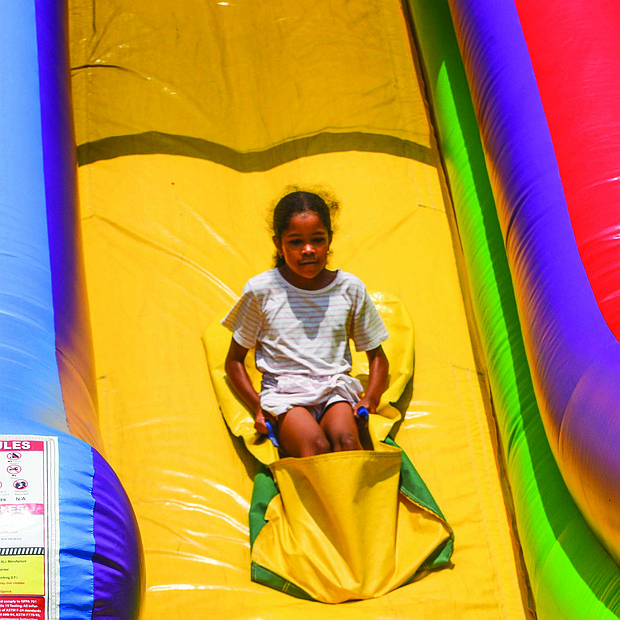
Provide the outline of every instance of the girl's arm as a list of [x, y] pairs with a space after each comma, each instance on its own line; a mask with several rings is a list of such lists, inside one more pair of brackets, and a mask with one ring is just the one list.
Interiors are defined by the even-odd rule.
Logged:
[[255, 420], [255, 427], [258, 432], [262, 434], [268, 433], [265, 421], [265, 414], [260, 405], [260, 398], [253, 386], [245, 368], [244, 361], [249, 350], [240, 345], [232, 338], [231, 343], [225, 363], [225, 369], [229, 380], [235, 392], [251, 411]]
[[387, 387], [388, 374], [389, 370], [389, 362], [381, 346], [366, 352], [368, 357], [369, 365], [369, 379], [368, 386], [363, 396], [353, 409], [355, 413], [362, 406], [367, 408], [369, 413], [374, 414], [380, 401], [381, 396]]

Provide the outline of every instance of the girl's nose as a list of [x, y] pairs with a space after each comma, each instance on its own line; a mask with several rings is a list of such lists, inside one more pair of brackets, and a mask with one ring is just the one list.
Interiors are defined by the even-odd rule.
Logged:
[[314, 252], [314, 247], [309, 243], [307, 244], [305, 244], [302, 250], [304, 254], [310, 254]]

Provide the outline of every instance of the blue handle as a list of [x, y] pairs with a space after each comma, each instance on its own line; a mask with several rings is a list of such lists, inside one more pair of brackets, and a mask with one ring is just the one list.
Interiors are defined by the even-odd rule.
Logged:
[[367, 408], [362, 406], [357, 411], [357, 416], [366, 422], [368, 422], [369, 418], [369, 413]]
[[279, 448], [279, 443], [276, 436], [273, 426], [273, 425], [270, 420], [265, 420], [269, 438], [275, 447]]

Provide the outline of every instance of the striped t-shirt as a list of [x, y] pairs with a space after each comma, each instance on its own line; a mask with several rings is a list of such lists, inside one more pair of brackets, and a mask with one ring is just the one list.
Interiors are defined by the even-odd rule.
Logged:
[[378, 347], [389, 335], [361, 280], [349, 273], [339, 270], [334, 280], [327, 287], [317, 290], [304, 290], [293, 286], [284, 279], [276, 268], [253, 277], [246, 283], [241, 297], [221, 323], [233, 332], [234, 341], [248, 349], [256, 346], [256, 366], [262, 372], [276, 375], [287, 374], [299, 374], [317, 376], [329, 376], [340, 373], [348, 373], [351, 369], [351, 355], [348, 338], [353, 340], [357, 351], [367, 351]]

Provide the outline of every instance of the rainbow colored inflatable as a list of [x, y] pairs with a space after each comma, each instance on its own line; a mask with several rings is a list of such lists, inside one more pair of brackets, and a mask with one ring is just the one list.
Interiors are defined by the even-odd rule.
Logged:
[[[615, 204], [620, 156], [620, 7], [611, 0], [547, 2], [528, 0], [356, 0], [208, 1], [3, 0], [0, 27], [0, 352], [0, 618], [66, 619], [219, 618], [232, 620], [470, 618], [612, 619], [620, 617], [620, 262], [620, 210]], [[249, 276], [270, 267], [272, 248], [266, 220], [269, 207], [289, 185], [327, 187], [341, 202], [331, 264], [358, 274], [370, 289], [397, 295], [411, 316], [415, 330], [415, 372], [398, 405], [405, 414], [393, 433], [428, 485], [454, 532], [453, 566], [375, 598], [335, 606], [294, 597], [251, 581], [248, 512], [257, 463], [228, 429], [221, 415], [201, 338], [205, 328], [226, 313]]]

